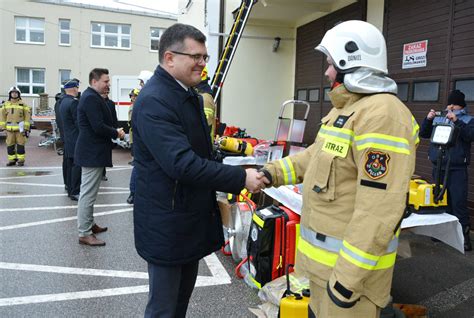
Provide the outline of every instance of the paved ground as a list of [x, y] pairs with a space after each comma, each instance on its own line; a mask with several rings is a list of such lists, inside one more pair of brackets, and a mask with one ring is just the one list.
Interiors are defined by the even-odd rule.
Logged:
[[[108, 170], [108, 181], [102, 183], [95, 211], [97, 223], [109, 227], [109, 231], [100, 235], [108, 244], [102, 248], [91, 248], [77, 244], [76, 215], [76, 203], [65, 196], [60, 167], [62, 158], [50, 148], [37, 148], [40, 137], [35, 130], [27, 146], [27, 165], [22, 168], [6, 168], [6, 151], [4, 138], [0, 137], [0, 317], [142, 317], [147, 298], [147, 284], [146, 263], [136, 254], [133, 243], [132, 207], [125, 203], [128, 193], [128, 184], [131, 168], [127, 163], [131, 159], [128, 151], [116, 149], [113, 154], [115, 167]], [[428, 306], [433, 317], [474, 317], [474, 252], [466, 256], [441, 243], [433, 243], [429, 238], [403, 233], [404, 240], [411, 248], [411, 257], [399, 258], [396, 267], [392, 291], [395, 302], [418, 303]], [[231, 258], [223, 256], [220, 252], [210, 256], [201, 262], [198, 283], [190, 302], [189, 317], [253, 317], [246, 308], [254, 307], [260, 303], [256, 293], [235, 277]]]

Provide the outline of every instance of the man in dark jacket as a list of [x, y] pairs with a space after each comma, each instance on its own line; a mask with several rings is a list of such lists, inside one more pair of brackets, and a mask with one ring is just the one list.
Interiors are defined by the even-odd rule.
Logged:
[[260, 174], [255, 170], [223, 165], [212, 160], [212, 148], [209, 128], [204, 114], [202, 100], [192, 88], [201, 81], [201, 73], [209, 57], [205, 45], [206, 37], [197, 29], [189, 25], [175, 24], [166, 30], [160, 39], [159, 64], [153, 76], [139, 94], [134, 106], [132, 125], [134, 136], [134, 159], [137, 175], [134, 205], [134, 224], [135, 244], [138, 254], [148, 262], [149, 282], [149, 298], [144, 317], [185, 317], [189, 300], [197, 277], [199, 260], [220, 248], [224, 242], [221, 222], [216, 201], [216, 190], [238, 194], [245, 187], [251, 191], [257, 191], [264, 185], [257, 178]]
[[[470, 228], [469, 211], [467, 207], [468, 179], [467, 167], [470, 162], [471, 141], [474, 141], [474, 119], [468, 115], [465, 99], [465, 95], [460, 90], [453, 90], [448, 97], [448, 105], [446, 109], [447, 113], [445, 117], [435, 117], [435, 110], [431, 109], [422, 124], [419, 135], [423, 138], [430, 138], [433, 130], [433, 126], [440, 123], [451, 123], [460, 131], [453, 146], [449, 150], [450, 162], [449, 173], [446, 186], [448, 197], [448, 212], [458, 218], [463, 228], [464, 240], [464, 248], [466, 252], [472, 250], [472, 245], [470, 241]], [[436, 164], [440, 149], [431, 143], [429, 151], [429, 158], [433, 164], [433, 178], [436, 179]], [[441, 180], [443, 180], [446, 170], [446, 157], [442, 163]]]
[[68, 191], [68, 196], [72, 199], [70, 200], [78, 201], [80, 188], [81, 176], [81, 167], [74, 164], [74, 153], [79, 131], [78, 132], [77, 114], [78, 98], [77, 98], [79, 91], [79, 81], [76, 79], [69, 79], [64, 85], [65, 94], [62, 99], [59, 108], [59, 113], [62, 120], [63, 130], [64, 153], [63, 153], [66, 163], [66, 183]]
[[123, 138], [125, 132], [121, 129], [112, 127], [113, 123], [111, 112], [101, 95], [109, 89], [109, 73], [107, 69], [96, 68], [91, 71], [89, 75], [89, 86], [81, 96], [78, 106], [78, 111], [77, 115], [78, 119], [79, 133], [75, 149], [74, 160], [75, 164], [82, 167], [80, 193], [78, 205], [78, 219], [79, 243], [92, 246], [102, 246], [106, 243], [96, 238], [95, 234], [106, 231], [106, 227], [103, 228], [95, 224], [93, 216], [93, 207], [97, 196], [104, 167], [112, 167], [112, 144], [111, 140], [119, 137]]

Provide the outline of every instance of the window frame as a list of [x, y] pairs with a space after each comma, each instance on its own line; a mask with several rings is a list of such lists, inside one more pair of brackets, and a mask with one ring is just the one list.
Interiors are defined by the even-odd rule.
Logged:
[[[149, 52], [154, 52], [152, 53], [159, 52], [158, 48], [157, 50], [153, 50], [152, 47], [152, 41], [154, 40], [158, 40], [158, 47], [162, 34], [165, 32], [166, 28], [158, 27], [150, 27], [150, 32], [149, 37], [150, 35], [150, 40], [149, 44], [150, 44], [149, 48]], [[152, 29], [157, 29], [161, 32], [160, 33], [159, 37], [153, 37], [151, 33], [152, 31]]]
[[406, 85], [407, 87], [406, 95], [406, 99], [401, 99], [398, 93], [398, 88], [397, 91], [397, 96], [400, 100], [400, 101], [404, 102], [408, 102], [410, 97], [410, 83], [408, 82], [396, 82], [397, 86], [397, 88], [401, 85]]
[[[14, 17], [15, 33], [15, 43], [24, 44], [40, 45], [44, 45], [46, 44], [45, 39], [46, 39], [45, 34], [45, 19], [43, 18], [39, 18], [23, 16], [16, 16]], [[31, 31], [42, 31], [43, 36], [43, 40], [42, 42], [32, 41], [31, 40]], [[42, 29], [38, 28], [33, 28], [29, 25], [31, 20], [37, 20], [42, 22]], [[18, 40], [17, 35], [17, 31], [19, 30], [24, 30], [25, 32], [25, 41], [22, 41]], [[26, 19], [26, 26], [24, 27], [18, 27], [17, 24], [17, 19]]]
[[[39, 96], [40, 93], [33, 93], [33, 88], [36, 87], [43, 87], [43, 93], [47, 92], [46, 91], [46, 69], [44, 68], [39, 68], [19, 67], [15, 67], [15, 79], [16, 87], [21, 87], [28, 86], [29, 88], [29, 92], [27, 93], [22, 90], [22, 95], [27, 96]], [[29, 72], [29, 82], [19, 82], [18, 79], [18, 71], [21, 70], [28, 70]], [[35, 71], [42, 71], [43, 73], [43, 80], [44, 80], [42, 85], [38, 85], [38, 83], [33, 83], [33, 72]]]
[[[431, 103], [436, 102], [440, 102], [441, 82], [440, 80], [426, 80], [424, 81], [413, 81], [412, 85], [411, 96], [411, 101], [417, 103], [427, 103], [427, 102]], [[437, 83], [438, 85], [438, 89], [437, 96], [435, 100], [419, 100], [415, 99], [416, 88], [417, 84], [422, 84], [425, 83]]]
[[[61, 46], [71, 46], [71, 19], [59, 18], [58, 21], [58, 34], [59, 32], [58, 45]], [[61, 40], [61, 35], [63, 34], [67, 34], [69, 38], [69, 43], [62, 43]], [[68, 21], [69, 23], [69, 27], [66, 31], [66, 29], [61, 29], [61, 22], [63, 21]]]
[[[457, 86], [458, 81], [459, 82], [468, 81], [474, 81], [474, 78], [472, 77], [468, 77], [470, 78], [459, 78], [454, 80], [454, 89], [458, 89], [460, 90]], [[469, 95], [463, 90], [461, 90], [466, 96], [465, 102], [474, 102], [474, 97], [473, 99], [469, 99]]]
[[65, 80], [70, 79], [71, 79], [72, 70], [68, 69], [60, 69], [58, 70], [59, 86], [59, 91], [63, 92], [63, 87], [64, 83], [63, 85], [64, 80], [63, 80], [61, 80], [62, 72], [65, 71], [69, 72], [69, 75], [67, 79], [65, 79]]
[[[90, 30], [91, 34], [90, 41], [90, 47], [93, 48], [105, 49], [126, 50], [131, 50], [132, 36], [131, 38], [132, 30], [132, 24], [128, 24], [112, 23], [106, 22], [90, 21]], [[105, 36], [113, 36], [117, 38], [117, 44], [121, 45], [116, 47], [112, 46], [105, 46]], [[118, 26], [117, 33], [105, 32], [106, 25]], [[100, 35], [101, 45], [93, 45], [93, 35]], [[123, 38], [128, 38], [129, 42], [129, 47], [123, 47], [121, 46]], [[122, 26], [128, 26], [130, 30], [129, 34], [122, 33]], [[93, 24], [99, 24], [101, 29], [100, 32], [93, 30]]]

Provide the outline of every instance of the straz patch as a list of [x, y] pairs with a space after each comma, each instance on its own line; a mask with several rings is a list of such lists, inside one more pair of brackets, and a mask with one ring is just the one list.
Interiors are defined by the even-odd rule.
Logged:
[[347, 143], [342, 142], [333, 140], [328, 140], [326, 139], [323, 145], [323, 146], [322, 150], [326, 152], [334, 155], [340, 157], [345, 158], [348, 152], [349, 146], [349, 144]]
[[366, 154], [367, 158], [364, 166], [364, 170], [367, 175], [372, 179], [376, 180], [381, 178], [387, 174], [389, 170], [389, 164], [390, 156], [386, 153], [375, 151], [371, 151]]

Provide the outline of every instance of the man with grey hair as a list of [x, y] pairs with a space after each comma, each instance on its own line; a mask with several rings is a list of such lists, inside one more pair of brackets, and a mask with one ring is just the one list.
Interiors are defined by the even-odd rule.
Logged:
[[190, 25], [174, 24], [163, 33], [159, 49], [159, 65], [136, 100], [132, 117], [132, 125], [134, 136], [134, 161], [137, 172], [136, 189], [134, 200], [134, 224], [135, 244], [138, 254], [148, 262], [149, 282], [149, 298], [144, 317], [185, 317], [188, 305], [197, 277], [199, 260], [219, 249], [224, 244], [222, 226], [216, 200], [216, 190], [238, 194], [245, 187], [251, 191], [258, 191], [263, 185], [256, 170], [224, 165], [213, 161], [210, 133], [204, 113], [202, 99], [192, 88], [201, 82], [201, 74], [209, 58], [205, 44], [206, 38], [200, 31]]

